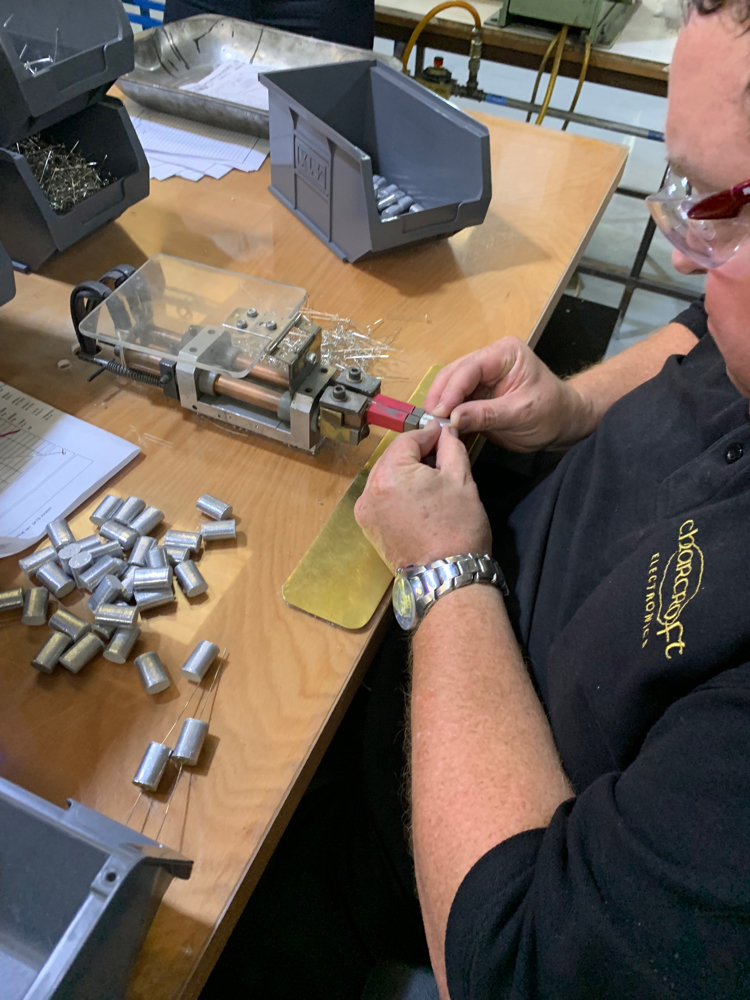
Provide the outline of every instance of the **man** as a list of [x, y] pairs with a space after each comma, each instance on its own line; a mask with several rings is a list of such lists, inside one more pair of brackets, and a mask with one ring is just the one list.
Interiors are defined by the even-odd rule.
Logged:
[[[344, 777], [324, 773], [301, 805], [241, 921], [206, 996], [243, 992], [269, 1000], [358, 1000], [372, 964], [389, 957], [419, 963], [422, 920], [442, 1000], [590, 1000], [750, 998], [750, 390], [750, 127], [750, 6], [713, 0], [710, 13], [694, 10], [680, 36], [671, 71], [667, 142], [675, 172], [651, 209], [676, 246], [675, 265], [684, 272], [709, 265], [704, 312], [695, 306], [646, 342], [567, 382], [559, 381], [522, 343], [509, 337], [443, 369], [426, 400], [427, 410], [451, 418], [452, 430], [432, 427], [397, 438], [374, 469], [355, 512], [365, 531], [393, 569], [494, 549], [511, 584], [510, 619], [499, 588], [470, 584], [439, 596], [413, 635], [410, 707], [410, 821], [420, 912], [417, 908], [398, 792], [403, 701], [398, 639], [389, 637], [362, 690], [363, 714], [350, 723], [363, 743], [363, 755], [343, 754]], [[451, 431], [477, 431], [510, 450], [569, 449], [554, 471], [491, 530], [463, 445]], [[367, 1000], [384, 996], [371, 979]], [[436, 448], [435, 468], [421, 463]]]
[[[490, 530], [458, 432], [479, 430], [511, 450], [572, 447], [551, 476], [514, 510], [509, 523], [518, 558], [519, 645], [498, 587], [469, 585], [437, 599], [412, 637], [411, 816], [417, 887], [432, 963], [442, 998], [690, 998], [750, 996], [750, 422], [750, 179], [750, 10], [745, 2], [712, 0], [709, 11], [693, 10], [678, 41], [670, 76], [667, 146], [674, 175], [651, 211], [676, 245], [674, 265], [685, 272], [709, 264], [705, 301], [709, 332], [699, 340], [680, 323], [567, 384], [556, 379], [521, 343], [509, 338], [454, 363], [440, 373], [424, 406], [452, 421], [451, 429], [431, 428], [396, 439], [373, 471], [355, 514], [366, 533], [394, 569], [492, 549]], [[682, 199], [695, 211], [689, 222], [675, 207]], [[435, 469], [421, 462], [436, 447]]]

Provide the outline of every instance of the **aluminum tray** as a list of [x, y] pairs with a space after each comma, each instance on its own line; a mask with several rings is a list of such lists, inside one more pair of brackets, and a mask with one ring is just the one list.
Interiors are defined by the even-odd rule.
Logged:
[[[135, 35], [135, 70], [119, 79], [118, 83], [124, 93], [146, 107], [194, 120], [264, 137], [269, 135], [269, 117], [267, 111], [179, 89], [183, 85], [201, 80], [226, 60], [240, 57], [251, 63], [287, 69], [361, 60], [374, 57], [372, 52], [308, 37], [242, 20], [207, 14], [192, 17]], [[401, 63], [393, 57], [375, 56], [395, 69], [401, 69]]]

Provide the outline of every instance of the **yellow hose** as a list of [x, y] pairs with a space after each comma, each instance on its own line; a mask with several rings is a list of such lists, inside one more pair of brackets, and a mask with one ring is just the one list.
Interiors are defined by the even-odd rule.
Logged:
[[[542, 58], [533, 89], [530, 103], [534, 105], [538, 90], [546, 65], [548, 59], [552, 51], [560, 36], [559, 31], [551, 40]], [[532, 112], [529, 111], [526, 118], [527, 123], [531, 121]]]
[[568, 31], [568, 25], [563, 25], [560, 36], [551, 73], [550, 78], [540, 112], [536, 120], [535, 124], [540, 125], [543, 121], [545, 117], [550, 103], [557, 78]]
[[412, 51], [419, 37], [426, 26], [437, 14], [448, 8], [457, 7], [463, 8], [472, 14], [477, 29], [481, 30], [482, 26], [481, 18], [475, 8], [465, 0], [448, 0], [448, 2], [439, 3], [428, 12], [419, 22], [412, 33], [408, 42], [402, 58], [402, 64], [404, 72], [406, 72], [409, 59]]
[[[572, 113], [575, 109], [586, 77], [590, 59], [591, 51], [591, 43], [588, 35], [585, 39], [585, 50], [584, 57], [576, 91], [568, 112]], [[567, 119], [562, 126], [562, 131], [566, 130], [571, 120]]]

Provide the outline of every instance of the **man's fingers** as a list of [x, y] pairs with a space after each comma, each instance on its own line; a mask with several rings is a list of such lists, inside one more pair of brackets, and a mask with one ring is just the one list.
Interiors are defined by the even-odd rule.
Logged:
[[436, 421], [429, 421], [424, 429], [402, 433], [395, 438], [377, 464], [383, 463], [391, 465], [418, 464], [435, 449], [440, 433], [440, 424]]
[[463, 359], [459, 359], [442, 368], [437, 374], [425, 398], [423, 406], [427, 412], [432, 413], [434, 406], [438, 404], [444, 388], [456, 367], [461, 364]]
[[454, 427], [443, 427], [437, 446], [436, 467], [440, 472], [452, 477], [461, 482], [471, 477], [471, 466], [467, 450], [463, 443], [459, 439]]
[[453, 410], [450, 417], [452, 426], [463, 434], [469, 432], [484, 433], [491, 430], [501, 430], [504, 425], [502, 400], [494, 399], [469, 401], [458, 406]]
[[463, 359], [457, 363], [444, 385], [439, 399], [433, 405], [431, 411], [435, 416], [446, 416], [452, 413], [453, 409], [462, 403], [474, 393], [478, 386], [483, 385], [494, 387], [503, 380], [513, 367], [522, 349], [522, 344], [517, 338], [508, 337]]

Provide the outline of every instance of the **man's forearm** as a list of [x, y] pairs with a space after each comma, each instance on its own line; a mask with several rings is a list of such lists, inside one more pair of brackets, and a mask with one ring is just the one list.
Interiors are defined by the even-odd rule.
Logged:
[[671, 323], [646, 339], [605, 361], [570, 379], [568, 383], [577, 390], [584, 402], [587, 414], [587, 434], [596, 429], [604, 414], [612, 404], [630, 391], [658, 374], [667, 358], [675, 354], [686, 355], [698, 341], [695, 335], [680, 323]]
[[495, 588], [476, 585], [451, 593], [434, 606], [414, 638], [411, 713], [411, 754], [414, 851], [419, 894], [432, 961], [443, 997], [447, 997], [444, 967], [444, 938], [451, 904], [459, 885], [474, 863], [495, 845], [519, 832], [545, 826], [559, 804], [572, 794], [558, 759], [548, 722], [535, 693], [510, 626], [500, 594]]

